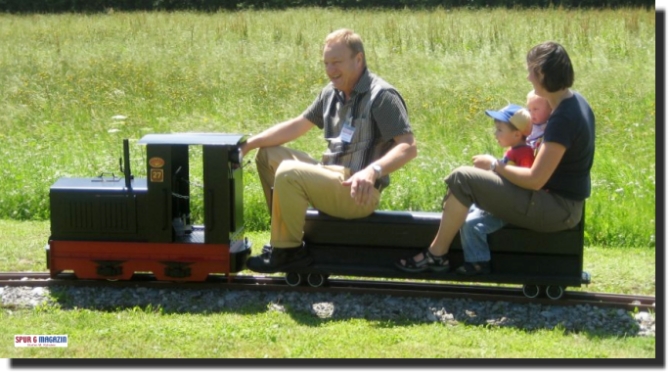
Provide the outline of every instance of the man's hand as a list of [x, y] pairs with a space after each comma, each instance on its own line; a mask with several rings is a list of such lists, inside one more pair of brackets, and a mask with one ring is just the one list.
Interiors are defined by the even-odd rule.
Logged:
[[475, 167], [486, 170], [490, 170], [493, 163], [496, 162], [496, 158], [491, 155], [486, 154], [484, 155], [475, 155], [472, 159], [474, 167]]
[[350, 194], [357, 204], [362, 205], [370, 203], [377, 203], [377, 201], [374, 197], [375, 171], [369, 166], [354, 174], [348, 179], [341, 184], [344, 186], [350, 186], [351, 188]]

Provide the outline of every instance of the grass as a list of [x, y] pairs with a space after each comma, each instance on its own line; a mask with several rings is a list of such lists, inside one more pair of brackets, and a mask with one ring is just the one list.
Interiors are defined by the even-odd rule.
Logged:
[[[470, 163], [471, 156], [479, 153], [502, 154], [490, 133], [490, 122], [483, 110], [502, 107], [510, 101], [523, 104], [530, 85], [526, 80], [525, 53], [535, 44], [552, 38], [568, 48], [577, 72], [575, 88], [589, 100], [597, 117], [597, 151], [592, 175], [593, 193], [587, 204], [586, 240], [589, 245], [655, 247], [655, 16], [652, 10], [631, 9], [605, 10], [513, 10], [355, 11], [308, 9], [280, 11], [250, 11], [203, 14], [190, 12], [38, 15], [0, 15], [0, 79], [0, 138], [3, 142], [0, 159], [0, 219], [48, 220], [48, 189], [61, 176], [93, 177], [103, 172], [117, 172], [122, 138], [131, 138], [132, 167], [138, 177], [144, 177], [144, 147], [133, 145], [143, 134], [167, 132], [206, 132], [257, 133], [270, 125], [302, 113], [327, 81], [320, 62], [323, 37], [334, 28], [351, 27], [364, 37], [369, 68], [396, 86], [405, 97], [419, 148], [419, 157], [393, 175], [393, 186], [385, 191], [381, 209], [437, 211], [445, 189], [441, 179], [457, 166]], [[267, 230], [267, 215], [256, 171], [250, 166], [245, 169], [245, 223], [250, 230]], [[290, 144], [318, 158], [325, 144], [317, 131]], [[196, 220], [203, 217], [198, 205], [191, 207]], [[122, 114], [126, 120], [111, 119]], [[191, 176], [197, 182], [197, 170]]]
[[68, 348], [15, 348], [8, 343], [0, 345], [0, 355], [16, 358], [68, 358], [85, 357], [108, 358], [325, 358], [482, 358], [546, 358], [559, 357], [569, 359], [607, 358], [648, 358], [654, 355], [655, 344], [653, 338], [619, 338], [591, 336], [587, 334], [567, 334], [561, 329], [528, 332], [513, 328], [472, 326], [459, 324], [371, 321], [361, 319], [341, 320], [322, 320], [312, 316], [268, 311], [257, 313], [177, 314], [164, 313], [159, 310], [134, 308], [111, 312], [104, 312], [82, 309], [67, 312], [47, 309], [15, 312], [10, 315], [5, 311], [0, 318], [0, 335], [34, 334], [68, 334]]
[[[134, 144], [143, 134], [169, 132], [208, 132], [253, 133], [303, 112], [327, 81], [320, 62], [322, 41], [329, 30], [350, 26], [364, 37], [370, 69], [397, 87], [405, 98], [419, 147], [419, 157], [393, 175], [393, 186], [385, 191], [381, 209], [437, 211], [444, 192], [442, 178], [477, 153], [499, 154], [483, 110], [502, 107], [510, 101], [523, 104], [530, 85], [525, 78], [525, 52], [539, 42], [552, 39], [566, 45], [576, 69], [576, 89], [590, 101], [597, 118], [597, 151], [592, 175], [593, 193], [587, 204], [584, 268], [593, 275], [589, 291], [652, 295], [656, 293], [655, 179], [656, 120], [655, 73], [655, 16], [653, 10], [522, 10], [348, 11], [329, 9], [275, 10], [204, 14], [190, 12], [38, 15], [0, 15], [0, 129], [0, 233], [0, 271], [45, 271], [43, 249], [49, 234], [48, 186], [63, 176], [90, 177], [117, 170], [122, 138], [131, 138], [132, 166], [137, 177], [144, 177], [144, 149]], [[0, 336], [29, 333], [68, 333], [72, 341], [67, 349], [16, 349], [8, 342], [0, 345], [0, 357], [312, 357], [531, 358], [655, 358], [656, 338], [602, 336], [553, 330], [525, 331], [513, 328], [365, 320], [322, 320], [310, 315], [260, 310], [207, 314], [194, 313], [174, 314], [155, 309], [132, 308], [107, 311], [88, 309], [64, 310], [56, 306], [0, 311]], [[267, 241], [267, 213], [254, 167], [245, 167], [245, 222], [255, 249]], [[317, 130], [289, 145], [318, 157], [324, 144]], [[202, 212], [192, 205], [197, 223]]]

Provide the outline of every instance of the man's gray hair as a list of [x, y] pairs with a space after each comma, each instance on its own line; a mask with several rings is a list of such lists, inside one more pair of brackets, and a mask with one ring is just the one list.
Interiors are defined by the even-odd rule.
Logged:
[[352, 30], [344, 28], [333, 31], [326, 36], [325, 43], [326, 45], [331, 43], [340, 42], [344, 42], [347, 47], [352, 51], [352, 57], [359, 53], [362, 53], [363, 57], [363, 63], [365, 67], [366, 65], [365, 53], [361, 37]]

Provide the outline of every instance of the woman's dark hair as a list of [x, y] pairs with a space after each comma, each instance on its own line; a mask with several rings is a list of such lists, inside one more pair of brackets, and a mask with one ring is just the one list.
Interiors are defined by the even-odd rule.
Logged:
[[530, 69], [538, 76], [544, 75], [540, 83], [548, 92], [554, 92], [571, 87], [574, 81], [574, 72], [571, 61], [566, 50], [560, 44], [549, 41], [538, 45], [532, 48], [527, 55], [527, 63]]

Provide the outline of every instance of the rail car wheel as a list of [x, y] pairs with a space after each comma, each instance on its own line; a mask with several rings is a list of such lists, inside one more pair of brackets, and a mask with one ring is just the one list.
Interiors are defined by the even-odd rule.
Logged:
[[292, 287], [298, 286], [300, 285], [303, 279], [302, 275], [299, 273], [286, 273], [285, 278], [285, 282], [290, 286], [294, 286]]
[[317, 288], [315, 287], [320, 287], [324, 285], [327, 279], [328, 275], [310, 273], [307, 277], [307, 283], [311, 286]]
[[564, 287], [557, 285], [549, 285], [551, 286], [547, 286], [545, 291], [548, 298], [552, 299], [553, 300], [557, 300], [561, 298], [564, 294]]
[[537, 298], [541, 293], [541, 288], [539, 285], [525, 284], [522, 289], [524, 295], [528, 298]]

